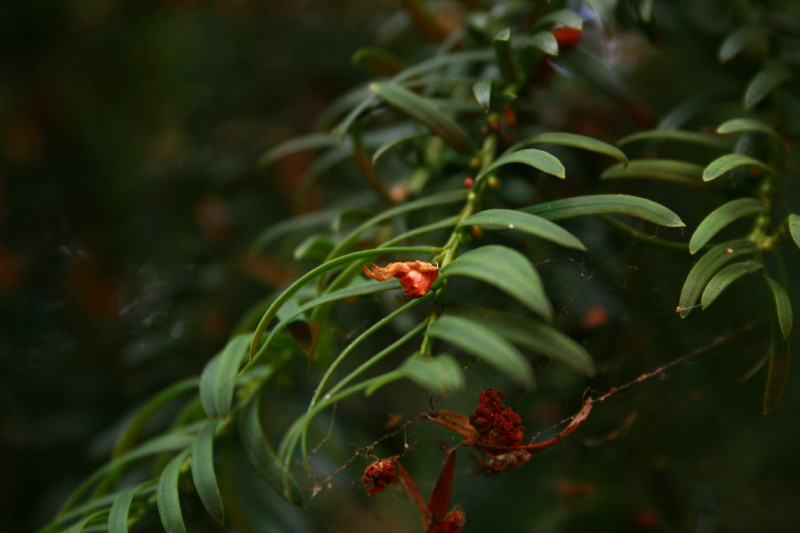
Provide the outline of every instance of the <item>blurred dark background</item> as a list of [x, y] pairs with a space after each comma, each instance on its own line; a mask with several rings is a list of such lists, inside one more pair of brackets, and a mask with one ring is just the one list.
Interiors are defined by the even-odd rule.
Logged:
[[370, 43], [381, 6], [374, 2], [309, 0], [109, 0], [105, 1], [15, 0], [0, 4], [0, 282], [0, 402], [2, 475], [0, 479], [0, 522], [4, 531], [27, 531], [43, 524], [75, 485], [105, 459], [115, 420], [155, 391], [181, 377], [196, 374], [222, 344], [245, 309], [264, 295], [263, 284], [279, 283], [287, 274], [271, 263], [247, 260], [246, 249], [256, 234], [286, 214], [293, 188], [291, 167], [265, 175], [255, 165], [264, 148], [305, 131], [324, 105], [364, 76], [348, 60], [355, 49]]

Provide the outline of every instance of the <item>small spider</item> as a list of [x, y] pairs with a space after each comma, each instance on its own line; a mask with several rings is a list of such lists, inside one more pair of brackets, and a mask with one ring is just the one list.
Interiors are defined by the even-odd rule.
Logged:
[[473, 447], [480, 452], [481, 456], [471, 455], [477, 464], [485, 473], [490, 474], [508, 471], [523, 465], [530, 459], [533, 453], [537, 453], [553, 446], [571, 434], [588, 416], [593, 404], [592, 398], [587, 399], [579, 412], [572, 417], [568, 425], [554, 438], [539, 443], [522, 444], [525, 428], [521, 426], [519, 415], [502, 403], [502, 393], [489, 388], [479, 395], [479, 404], [469, 418], [457, 413], [440, 410], [423, 416], [467, 438], [462, 444]]
[[391, 263], [384, 267], [380, 267], [372, 263], [370, 271], [366, 266], [361, 265], [363, 271], [369, 277], [380, 281], [384, 281], [394, 277], [398, 279], [406, 296], [410, 298], [418, 298], [423, 296], [428, 293], [432, 285], [438, 277], [439, 273], [439, 269], [438, 264], [418, 261], [399, 262]]

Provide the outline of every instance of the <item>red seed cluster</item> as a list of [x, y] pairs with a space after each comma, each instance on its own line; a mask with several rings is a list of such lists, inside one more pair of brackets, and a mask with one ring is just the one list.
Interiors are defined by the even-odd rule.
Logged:
[[455, 509], [447, 514], [442, 522], [433, 524], [432, 531], [436, 533], [459, 533], [462, 531], [465, 520], [465, 513], [459, 509]]
[[502, 403], [503, 393], [492, 388], [488, 388], [479, 395], [479, 404], [469, 418], [470, 422], [481, 436], [488, 443], [497, 442], [508, 447], [521, 445], [524, 435], [525, 429], [521, 424], [520, 416]]
[[362, 477], [362, 482], [371, 497], [383, 491], [390, 485], [397, 484], [399, 480], [395, 472], [395, 467], [400, 457], [396, 456], [390, 458], [377, 460], [367, 466]]

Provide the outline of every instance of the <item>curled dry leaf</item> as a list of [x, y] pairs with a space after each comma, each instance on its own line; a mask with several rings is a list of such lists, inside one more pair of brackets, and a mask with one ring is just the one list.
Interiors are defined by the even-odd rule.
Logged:
[[394, 277], [398, 279], [406, 296], [410, 298], [418, 298], [423, 296], [428, 293], [432, 285], [439, 276], [439, 267], [435, 264], [416, 260], [418, 261], [399, 262], [391, 263], [384, 267], [379, 267], [373, 263], [370, 270], [365, 265], [361, 265], [363, 271], [369, 277], [380, 281], [384, 281]]

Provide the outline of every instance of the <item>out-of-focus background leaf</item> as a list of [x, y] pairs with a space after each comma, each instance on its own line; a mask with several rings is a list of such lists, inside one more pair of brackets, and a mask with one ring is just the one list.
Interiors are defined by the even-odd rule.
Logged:
[[259, 232], [278, 219], [319, 205], [320, 194], [312, 188], [298, 207], [290, 199], [308, 160], [296, 156], [266, 175], [255, 164], [265, 148], [307, 131], [324, 106], [365, 76], [348, 61], [354, 50], [372, 42], [377, 21], [385, 16], [385, 7], [357, 1], [170, 0], [4, 1], [0, 7], [0, 250], [0, 454], [3, 464], [0, 485], [0, 530], [24, 532], [44, 523], [72, 488], [106, 457], [113, 423], [156, 390], [184, 376], [195, 375], [223, 343], [245, 310], [263, 295], [264, 283], [277, 284], [295, 274], [285, 266], [251, 258], [245, 253]]

